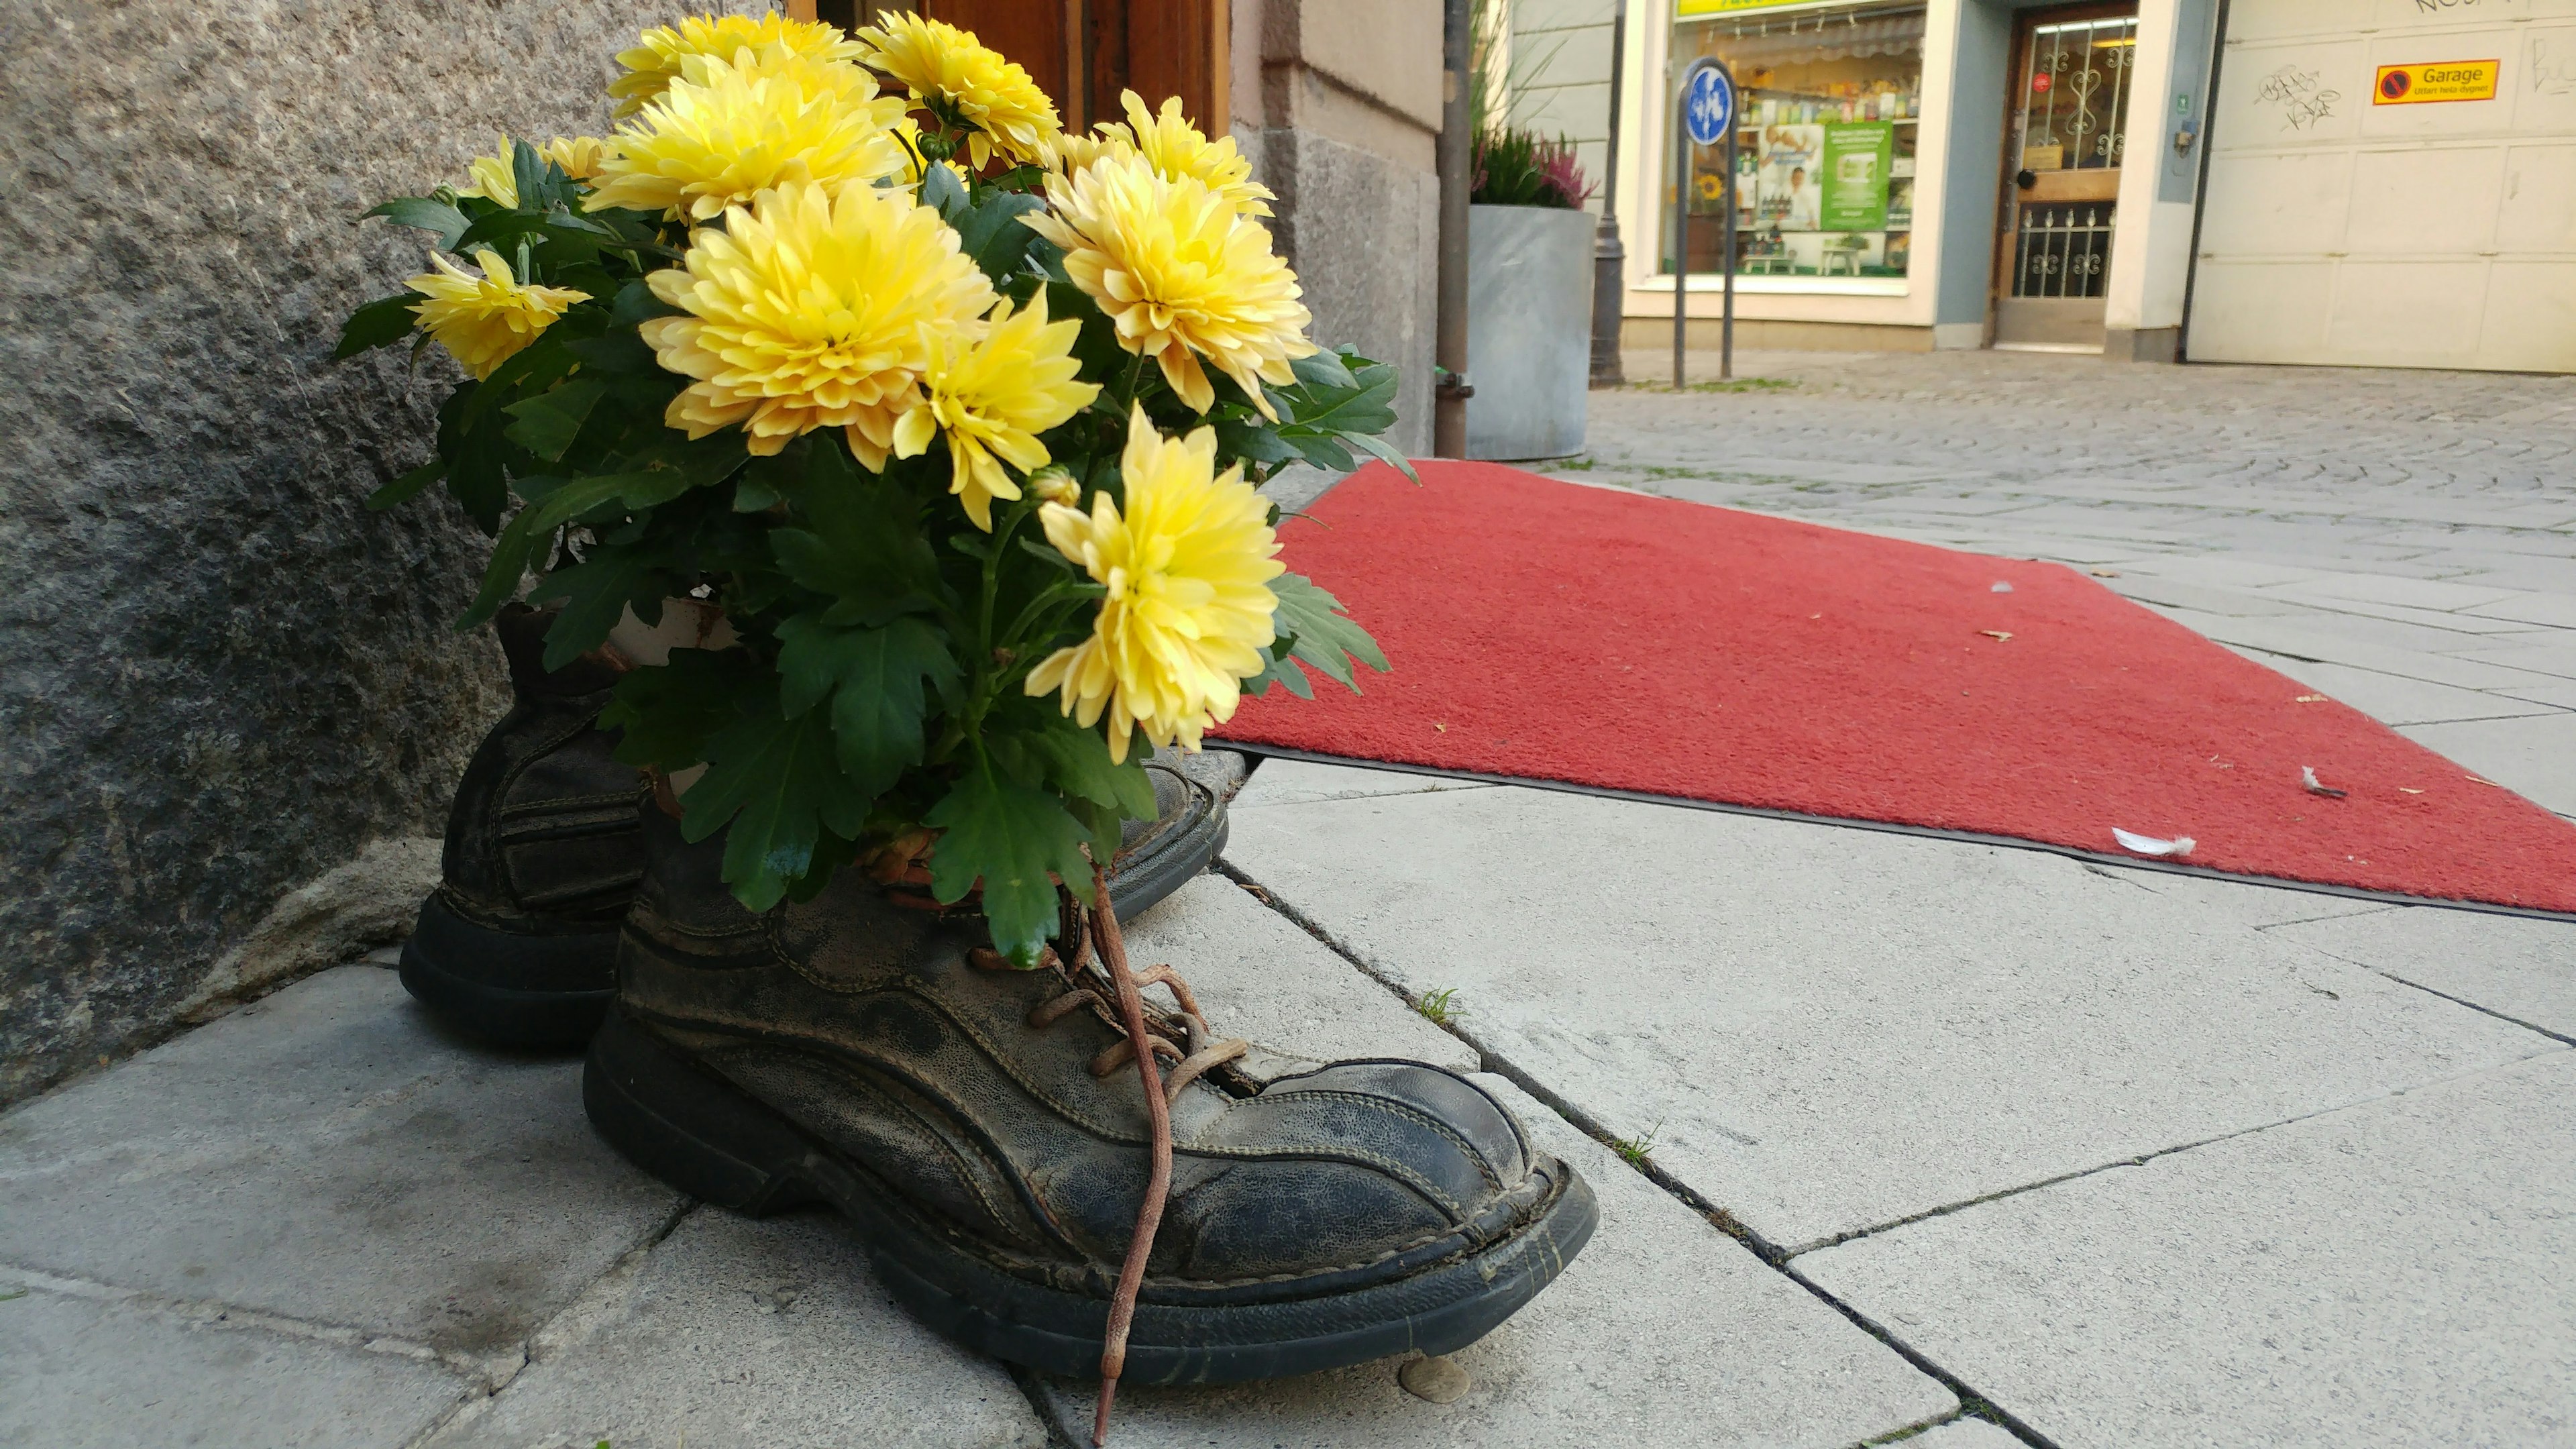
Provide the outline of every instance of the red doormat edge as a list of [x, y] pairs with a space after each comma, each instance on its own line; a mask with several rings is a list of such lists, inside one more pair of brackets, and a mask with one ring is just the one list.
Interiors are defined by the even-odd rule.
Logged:
[[2561, 923], [2576, 923], [2576, 913], [2457, 898], [2429, 896], [2199, 866], [2186, 863], [2097, 851], [2033, 839], [1851, 817], [1822, 815], [1678, 796], [1631, 791], [1550, 778], [1511, 776], [1376, 759], [1333, 755], [1290, 747], [1211, 737], [1207, 746], [1253, 756], [1549, 790], [1608, 799], [1826, 826], [1849, 828], [1967, 844], [1995, 846], [2055, 855], [2080, 862], [2396, 905], [2424, 906]]

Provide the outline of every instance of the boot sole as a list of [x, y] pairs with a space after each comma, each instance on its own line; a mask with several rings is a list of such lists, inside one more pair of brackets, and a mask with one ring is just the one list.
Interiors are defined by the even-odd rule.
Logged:
[[[821, 1201], [849, 1217], [888, 1290], [927, 1326], [970, 1348], [1050, 1374], [1079, 1379], [1097, 1374], [1108, 1310], [1106, 1299], [1049, 1288], [1003, 1272], [955, 1244], [859, 1166], [796, 1128], [786, 1117], [696, 1064], [620, 1011], [594, 1037], [584, 1076], [584, 1103], [595, 1129], [639, 1167], [700, 1200], [754, 1216]], [[1438, 1356], [1479, 1340], [1553, 1281], [1586, 1243], [1598, 1222], [1597, 1204], [1581, 1178], [1566, 1170], [1552, 1202], [1516, 1235], [1386, 1284], [1308, 1298], [1237, 1305], [1138, 1304], [1121, 1382], [1133, 1384], [1229, 1383], [1304, 1374], [1415, 1351]]]
[[1152, 849], [1117, 863], [1109, 882], [1112, 904], [1121, 920], [1131, 919], [1159, 903], [1205, 870], [1226, 844], [1230, 834], [1230, 819], [1221, 800], [1202, 818], [1181, 827], [1153, 845]]
[[[617, 929], [575, 934], [539, 934], [504, 931], [465, 920], [434, 893], [426, 899], [400, 957], [399, 976], [407, 992], [447, 1023], [487, 1043], [520, 1047], [579, 1047], [593, 1036], [615, 996]], [[498, 983], [530, 980], [595, 984], [537, 989]]]

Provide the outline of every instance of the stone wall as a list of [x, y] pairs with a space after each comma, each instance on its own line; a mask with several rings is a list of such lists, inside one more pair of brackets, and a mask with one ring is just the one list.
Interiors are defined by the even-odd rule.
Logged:
[[211, 992], [255, 978], [238, 953], [293, 893], [309, 917], [316, 883], [341, 878], [399, 890], [417, 872], [345, 871], [354, 860], [423, 860], [404, 840], [437, 832], [462, 761], [507, 698], [494, 644], [450, 631], [484, 555], [483, 540], [441, 498], [370, 516], [363, 496], [426, 457], [434, 403], [452, 374], [437, 356], [409, 376], [398, 352], [336, 367], [325, 362], [342, 315], [423, 267], [419, 236], [354, 218], [375, 200], [451, 179], [500, 127], [542, 136], [599, 129], [610, 54], [670, 8], [625, 0], [12, 0], [0, 21], [0, 438], [0, 740], [0, 842], [0, 1102], [18, 1097], [158, 1035]]
[[1429, 454], [1438, 257], [1436, 141], [1441, 119], [1441, 0], [1233, 0], [1233, 131], [1263, 182], [1279, 193], [1273, 229], [1282, 253], [1299, 274], [1319, 342], [1349, 345], [1401, 369], [1394, 445], [1414, 456]]

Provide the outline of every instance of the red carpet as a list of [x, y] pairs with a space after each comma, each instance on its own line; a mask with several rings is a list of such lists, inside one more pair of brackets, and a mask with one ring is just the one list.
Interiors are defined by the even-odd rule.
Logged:
[[[1419, 488], [1380, 464], [1351, 477], [1281, 533], [1288, 562], [1337, 594], [1384, 646], [1394, 672], [1362, 675], [1363, 697], [1321, 682], [1312, 702], [1279, 691], [1245, 704], [1222, 734], [1228, 743], [2025, 840], [2118, 856], [2113, 829], [2196, 841], [2183, 863], [2227, 872], [2544, 910], [2576, 911], [2576, 826], [2283, 676], [2250, 662], [2058, 565], [1992, 558], [1671, 500], [1544, 480], [1497, 464], [1425, 463]], [[2303, 766], [2346, 797], [2305, 790]]]

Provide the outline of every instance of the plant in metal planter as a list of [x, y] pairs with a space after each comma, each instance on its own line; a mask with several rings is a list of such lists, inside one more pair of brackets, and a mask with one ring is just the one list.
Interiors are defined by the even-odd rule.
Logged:
[[1470, 204], [1544, 207], [1577, 210], [1585, 207], [1596, 187], [1583, 173], [1572, 142], [1562, 137], [1550, 140], [1522, 127], [1498, 126], [1474, 136]]
[[484, 584], [459, 626], [477, 625], [518, 594], [563, 606], [545, 642], [549, 669], [601, 649], [624, 618], [652, 626], [676, 598], [719, 610], [735, 641], [627, 671], [605, 722], [622, 728], [621, 759], [662, 772], [692, 841], [726, 831], [723, 877], [749, 909], [810, 897], [854, 861], [887, 879], [923, 873], [937, 902], [980, 909], [1003, 956], [1030, 965], [1058, 924], [1057, 882], [1082, 885], [1154, 799], [1138, 761], [1153, 748], [1193, 749], [1246, 690], [1310, 689], [1304, 668], [1352, 685], [1354, 662], [1386, 665], [1332, 596], [1274, 561], [1276, 511], [1253, 486], [1292, 460], [1340, 469], [1386, 449], [1394, 369], [1307, 341], [1299, 288], [1259, 221], [1268, 198], [1233, 147], [1128, 97], [1129, 123], [1069, 137], [1025, 74], [946, 26], [894, 15], [853, 39], [828, 26], [726, 16], [648, 33], [612, 91], [629, 117], [611, 138], [508, 143], [457, 185], [369, 212], [430, 234], [433, 268], [348, 320], [338, 356], [405, 341], [442, 344], [467, 374], [441, 406], [435, 458], [369, 500], [384, 509], [440, 483], [495, 542]]

